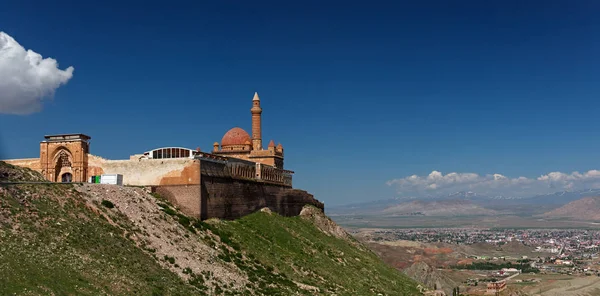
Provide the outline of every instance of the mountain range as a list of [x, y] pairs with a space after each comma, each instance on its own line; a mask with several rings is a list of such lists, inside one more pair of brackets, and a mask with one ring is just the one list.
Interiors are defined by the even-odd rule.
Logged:
[[571, 202], [558, 208], [543, 214], [542, 217], [547, 218], [569, 218], [577, 220], [596, 221], [600, 221], [600, 197], [596, 196], [597, 197], [587, 197], [577, 200]]
[[544, 194], [532, 196], [503, 196], [505, 195], [490, 196], [478, 194], [474, 192], [468, 191], [469, 192], [462, 191], [442, 196], [431, 197], [431, 199], [455, 199], [459, 198], [472, 200], [479, 203], [494, 203], [494, 201], [502, 201], [504, 204], [508, 201], [515, 204], [534, 203], [541, 202], [553, 204], [564, 204], [584, 197], [600, 195], [600, 189], [584, 189], [586, 190], [572, 191], [560, 191], [548, 194]]
[[451, 200], [437, 200], [429, 201], [417, 200], [398, 204], [387, 208], [383, 210], [383, 213], [389, 215], [410, 215], [433, 216], [461, 216], [484, 215], [494, 215], [499, 213], [496, 211], [484, 208], [468, 200], [460, 199], [453, 199]]
[[[401, 211], [405, 208], [409, 208], [410, 203], [416, 201], [433, 202], [462, 200], [467, 201], [482, 208], [491, 208], [495, 210], [504, 210], [508, 208], [527, 208], [527, 205], [543, 206], [545, 212], [579, 199], [587, 197], [600, 196], [600, 189], [587, 189], [576, 191], [561, 191], [549, 194], [545, 194], [527, 197], [513, 196], [489, 196], [483, 195], [470, 191], [461, 191], [446, 195], [434, 196], [419, 199], [413, 198], [397, 198], [356, 203], [326, 207], [327, 214], [332, 216], [341, 215], [347, 215], [394, 214], [395, 210], [388, 210], [391, 208], [395, 208]], [[472, 206], [462, 205], [466, 208]], [[439, 205], [433, 203], [430, 205]], [[431, 208], [430, 211], [435, 211]]]

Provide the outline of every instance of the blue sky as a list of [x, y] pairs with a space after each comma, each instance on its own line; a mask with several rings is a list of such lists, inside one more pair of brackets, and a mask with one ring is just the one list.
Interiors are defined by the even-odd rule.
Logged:
[[[57, 60], [61, 71], [74, 66], [72, 77], [55, 91], [54, 99], [43, 99], [42, 110], [26, 115], [0, 114], [0, 147], [3, 158], [37, 157], [43, 135], [55, 133], [86, 133], [92, 137], [91, 153], [108, 158], [126, 158], [130, 155], [163, 146], [181, 146], [206, 150], [230, 128], [238, 125], [249, 131], [252, 94], [258, 90], [263, 106], [263, 137], [281, 142], [286, 150], [286, 167], [296, 171], [295, 186], [307, 190], [329, 205], [404, 196], [437, 194], [439, 180], [452, 184], [447, 190], [473, 189], [472, 183], [445, 176], [449, 173], [475, 174], [484, 182], [497, 173], [512, 179], [522, 176], [532, 180], [553, 172], [564, 172], [560, 186], [571, 189], [596, 186], [594, 172], [589, 182], [570, 182], [579, 178], [571, 172], [599, 169], [597, 115], [600, 108], [600, 21], [597, 17], [600, 2], [583, 1], [494, 1], [400, 1], [340, 2], [304, 1], [293, 4], [263, 1], [163, 2], [129, 1], [86, 3], [79, 1], [7, 1], [0, 12], [0, 30], [14, 38], [21, 46]], [[519, 192], [512, 184], [495, 191], [505, 194]], [[550, 190], [540, 184], [531, 193]], [[443, 179], [436, 179], [434, 171], [440, 171]], [[413, 181], [400, 181], [413, 174]]]

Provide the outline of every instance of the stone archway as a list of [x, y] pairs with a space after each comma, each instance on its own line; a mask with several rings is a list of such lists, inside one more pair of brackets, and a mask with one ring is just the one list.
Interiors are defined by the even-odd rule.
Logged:
[[68, 179], [70, 183], [73, 179], [73, 170], [72, 165], [73, 163], [71, 154], [66, 148], [61, 149], [55, 154], [54, 161], [55, 182], [65, 182], [62, 180]]
[[62, 134], [60, 135], [45, 136], [46, 140], [40, 143], [40, 170], [48, 181], [55, 182], [61, 182], [63, 173], [71, 173], [72, 182], [86, 182], [88, 173], [88, 168], [89, 136], [82, 134]]

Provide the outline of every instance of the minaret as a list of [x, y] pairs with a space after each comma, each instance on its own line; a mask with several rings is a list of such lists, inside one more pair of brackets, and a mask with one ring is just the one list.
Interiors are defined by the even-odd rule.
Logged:
[[261, 116], [262, 110], [260, 106], [260, 99], [256, 91], [253, 98], [253, 107], [251, 108], [252, 118], [252, 140], [253, 150], [262, 150], [261, 122]]

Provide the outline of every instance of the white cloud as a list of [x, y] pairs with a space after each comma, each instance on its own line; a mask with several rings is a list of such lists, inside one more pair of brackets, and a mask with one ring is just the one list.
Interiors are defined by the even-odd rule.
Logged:
[[600, 188], [600, 171], [596, 170], [592, 170], [583, 173], [575, 172], [569, 173], [553, 172], [534, 178], [519, 177], [515, 178], [510, 178], [500, 174], [479, 175], [474, 173], [459, 173], [453, 172], [445, 175], [438, 171], [432, 171], [428, 176], [420, 176], [414, 175], [407, 177], [388, 181], [386, 185], [395, 186], [400, 197], [419, 196], [417, 197], [439, 196], [461, 191], [472, 191], [480, 195], [495, 196], [499, 195], [517, 197], [526, 197], [534, 195], [551, 193], [562, 190], [575, 190], [595, 188]]
[[22, 115], [40, 111], [42, 107], [42, 100], [48, 98], [52, 98], [57, 88], [66, 83], [72, 78], [74, 69], [73, 67], [69, 67], [65, 70], [59, 70], [57, 60], [50, 58], [44, 58], [39, 54], [31, 50], [27, 50], [14, 39], [6, 33], [0, 31], [0, 113], [14, 114], [18, 114]]

